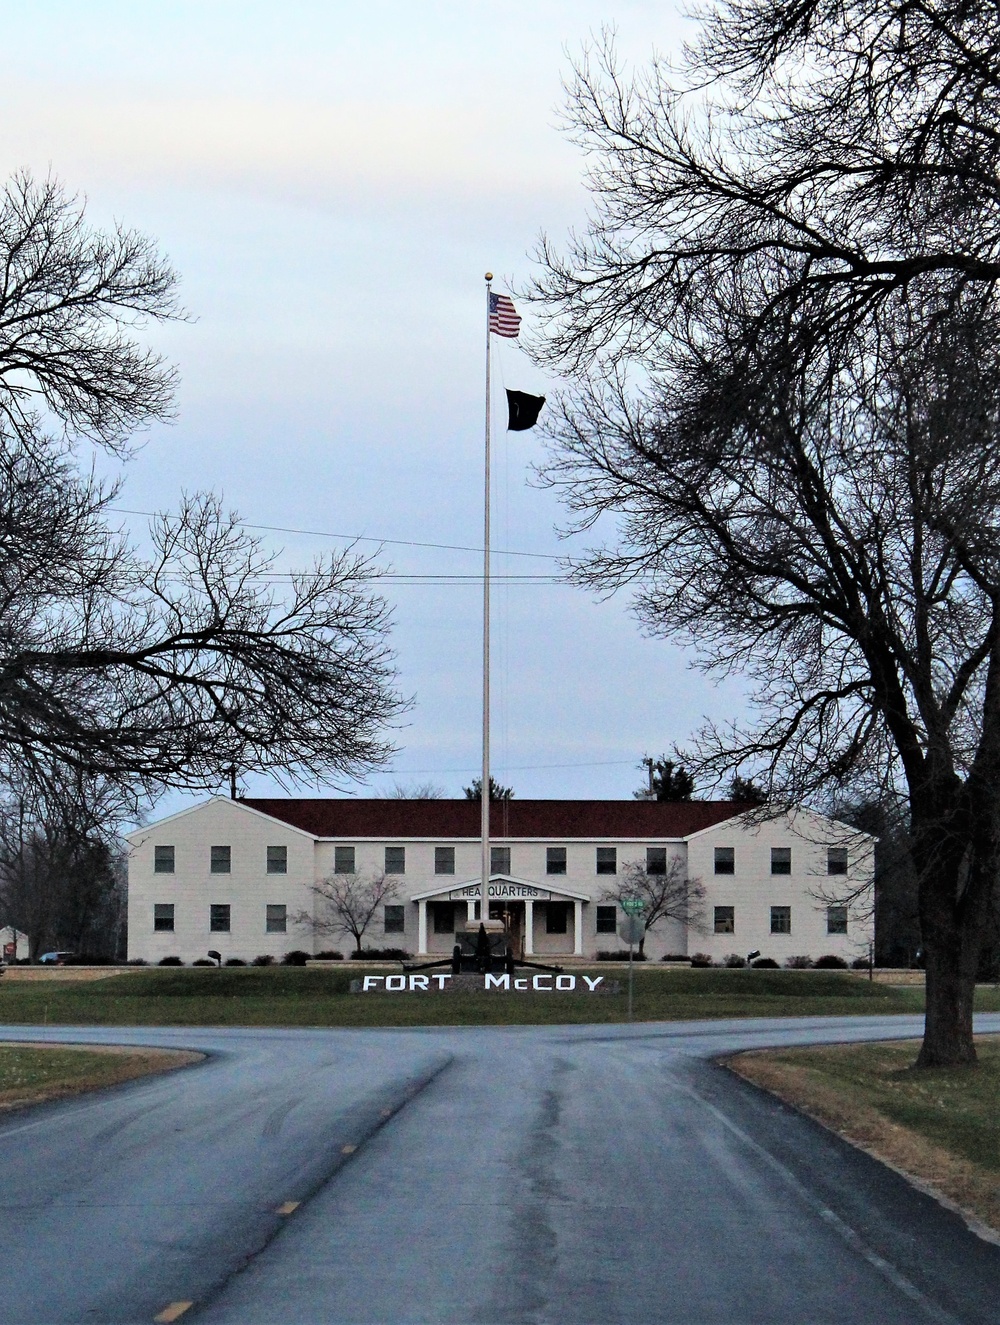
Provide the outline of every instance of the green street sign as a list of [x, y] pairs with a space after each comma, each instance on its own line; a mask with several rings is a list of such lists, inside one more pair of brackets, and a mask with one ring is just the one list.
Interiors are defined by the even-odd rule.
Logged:
[[637, 897], [621, 898], [620, 905], [627, 915], [638, 915], [643, 911], [644, 907], [643, 899]]

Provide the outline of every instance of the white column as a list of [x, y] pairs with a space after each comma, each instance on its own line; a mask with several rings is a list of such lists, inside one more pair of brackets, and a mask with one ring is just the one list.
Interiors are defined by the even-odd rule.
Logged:
[[467, 920], [470, 925], [475, 923], [475, 907], [476, 903], [475, 899], [467, 899]]
[[527, 898], [524, 903], [525, 909], [525, 939], [524, 952], [526, 958], [534, 955], [533, 948], [533, 899]]
[[574, 955], [579, 956], [583, 956], [582, 911], [582, 901], [574, 900]]
[[427, 904], [425, 900], [420, 900], [418, 903], [418, 953], [423, 955], [427, 953]]

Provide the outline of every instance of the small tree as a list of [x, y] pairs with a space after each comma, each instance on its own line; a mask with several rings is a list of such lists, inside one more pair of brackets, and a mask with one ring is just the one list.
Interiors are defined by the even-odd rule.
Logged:
[[733, 774], [727, 790], [729, 799], [746, 805], [757, 806], [765, 804], [768, 799], [768, 792], [749, 779], [745, 778], [738, 773]]
[[314, 935], [350, 935], [355, 941], [355, 956], [360, 956], [363, 938], [379, 907], [398, 895], [398, 883], [381, 871], [368, 876], [356, 874], [334, 874], [311, 886], [311, 890], [321, 902], [321, 914], [299, 913], [294, 917], [294, 922], [310, 929]]
[[692, 775], [680, 764], [676, 764], [662, 755], [658, 760], [645, 755], [638, 766], [647, 770], [648, 786], [633, 792], [635, 799], [665, 802], [690, 801], [694, 790], [694, 781]]
[[644, 956], [645, 934], [663, 920], [674, 920], [697, 932], [704, 931], [704, 901], [706, 892], [701, 880], [688, 878], [685, 863], [675, 858], [668, 865], [664, 873], [651, 873], [643, 863], [638, 861], [625, 863], [613, 886], [606, 888], [600, 898], [605, 901], [613, 901], [620, 906], [624, 898], [640, 897], [644, 904], [643, 914], [644, 930], [638, 949], [640, 957]]
[[[512, 799], [515, 793], [512, 788], [501, 785], [490, 775], [490, 801], [503, 801]], [[473, 780], [472, 784], [463, 788], [465, 798], [469, 800], [482, 800], [482, 781], [481, 777]]]

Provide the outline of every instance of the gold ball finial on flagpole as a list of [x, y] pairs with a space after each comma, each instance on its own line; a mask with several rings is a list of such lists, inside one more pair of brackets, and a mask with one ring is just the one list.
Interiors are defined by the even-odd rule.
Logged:
[[485, 280], [492, 281], [493, 277], [492, 271], [485, 273]]

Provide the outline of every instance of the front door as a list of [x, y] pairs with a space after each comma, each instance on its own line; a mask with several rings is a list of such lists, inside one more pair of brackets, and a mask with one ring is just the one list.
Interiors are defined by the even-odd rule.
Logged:
[[509, 945], [516, 959], [520, 960], [524, 958], [524, 902], [515, 900], [504, 900], [490, 903], [490, 919], [501, 920], [505, 930], [505, 946]]

